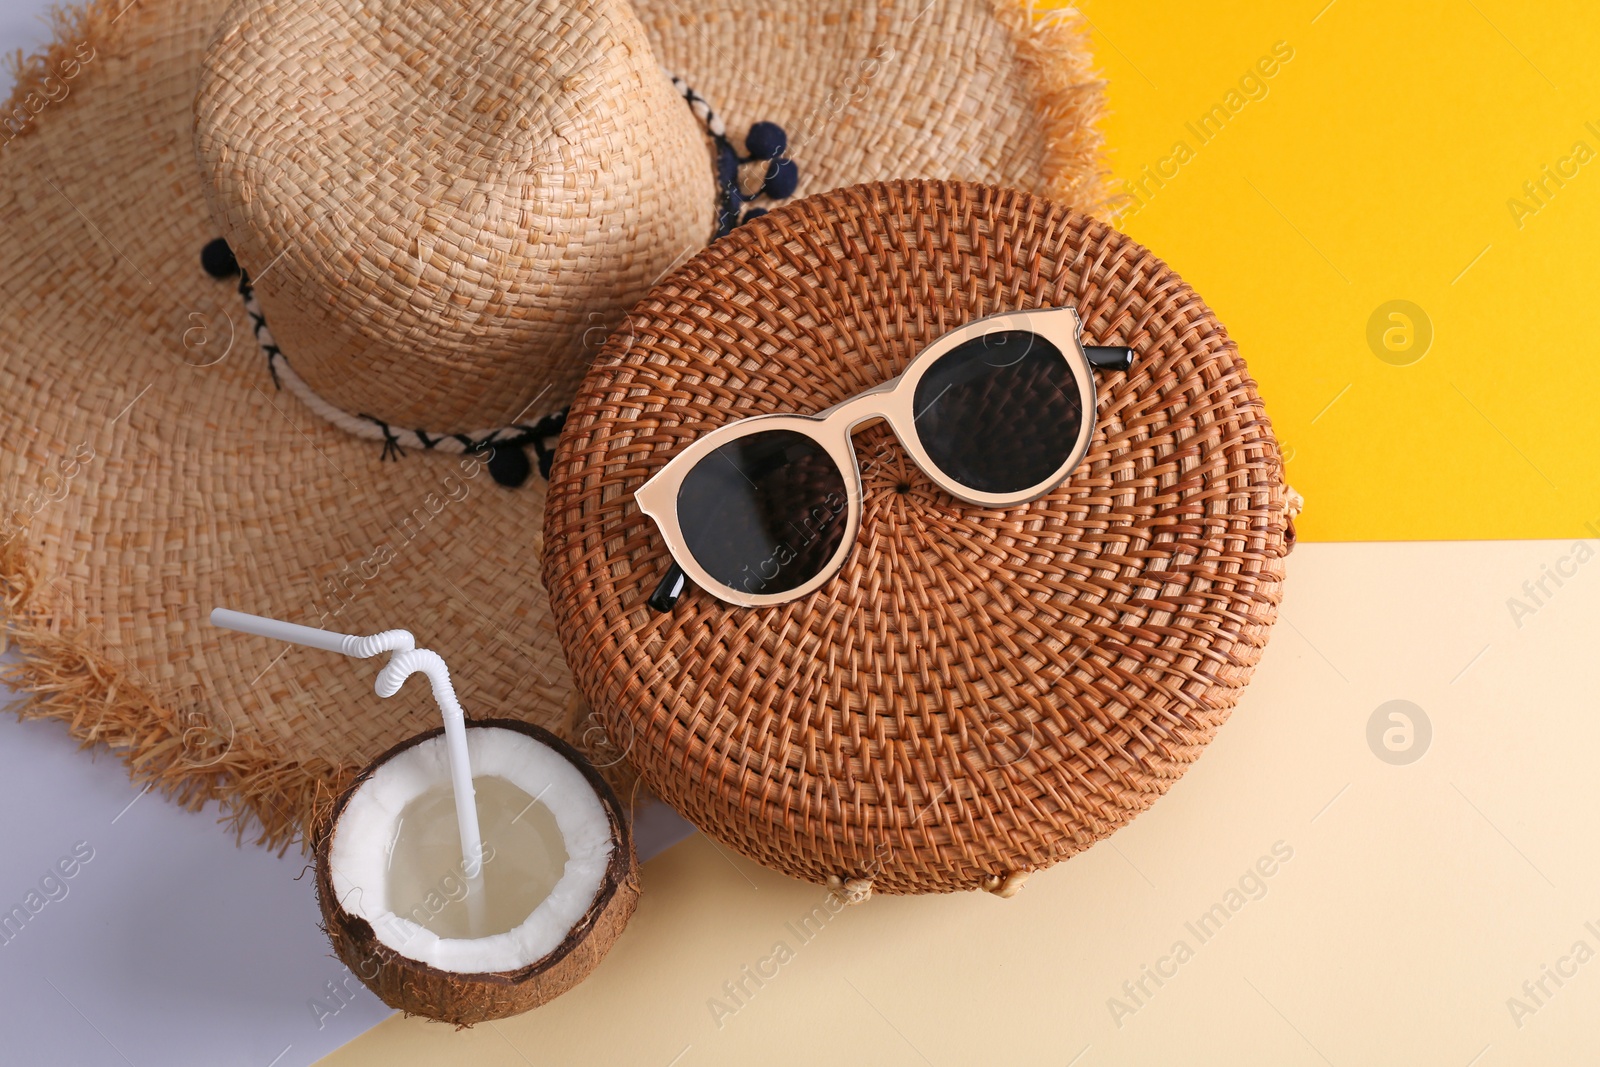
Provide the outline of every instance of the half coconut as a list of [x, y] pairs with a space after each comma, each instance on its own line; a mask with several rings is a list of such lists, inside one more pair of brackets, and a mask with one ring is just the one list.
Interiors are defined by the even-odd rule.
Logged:
[[513, 720], [469, 722], [467, 738], [484, 846], [482, 869], [473, 879], [462, 863], [443, 729], [429, 731], [392, 748], [361, 773], [337, 801], [318, 833], [315, 852], [318, 897], [326, 930], [339, 958], [390, 1007], [463, 1026], [521, 1013], [552, 999], [583, 980], [607, 953], [634, 911], [639, 890], [631, 832], [614, 792], [574, 748], [544, 729]]

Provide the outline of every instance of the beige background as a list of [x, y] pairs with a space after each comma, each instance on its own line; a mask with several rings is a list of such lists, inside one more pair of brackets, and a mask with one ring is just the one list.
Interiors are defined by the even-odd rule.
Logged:
[[[1506, 604], [1523, 586], [1572, 551], [1572, 542], [1301, 544], [1292, 558], [1284, 613], [1255, 682], [1208, 753], [1165, 799], [1114, 838], [1032, 880], [1012, 901], [985, 896], [880, 898], [842, 912], [805, 943], [789, 927], [822, 901], [823, 890], [772, 874], [696, 836], [646, 865], [642, 907], [610, 957], [583, 987], [530, 1015], [460, 1033], [436, 1024], [393, 1018], [321, 1062], [329, 1067], [466, 1062], [492, 1067], [538, 1064], [977, 1064], [1447, 1064], [1455, 1067], [1582, 1062], [1599, 1055], [1600, 959], [1588, 961], [1517, 1027], [1506, 1002], [1581, 939], [1600, 953], [1600, 893], [1596, 893], [1595, 660], [1600, 563], [1591, 559], [1517, 626]], [[1414, 701], [1432, 722], [1432, 743], [1421, 760], [1399, 767], [1377, 759], [1365, 740], [1369, 716], [1389, 699]], [[1294, 853], [1204, 945], [1187, 929], [1280, 840]], [[1195, 951], [1119, 1028], [1107, 1003], [1181, 939]], [[780, 941], [795, 953], [720, 1029], [708, 1005]]]

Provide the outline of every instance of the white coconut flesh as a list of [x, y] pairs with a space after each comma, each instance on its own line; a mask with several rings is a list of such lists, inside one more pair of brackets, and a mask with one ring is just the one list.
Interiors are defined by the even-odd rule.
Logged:
[[[544, 898], [521, 901], [532, 909], [510, 928], [478, 937], [443, 937], [411, 916], [428, 917], [430, 905], [419, 912], [416, 900], [391, 900], [391, 865], [409, 807], [449, 788], [447, 749], [442, 735], [417, 744], [388, 759], [349, 797], [335, 827], [329, 853], [330, 879], [343, 910], [368, 921], [379, 941], [404, 956], [445, 971], [471, 974], [513, 971], [537, 962], [552, 952], [587, 912], [601, 890], [614, 845], [606, 808], [586, 776], [558, 752], [519, 731], [476, 726], [467, 731], [469, 757], [480, 796], [478, 807], [485, 830], [484, 892], [492, 909], [496, 877], [517, 863], [494, 839], [495, 812], [484, 810], [486, 797], [523, 799], [535, 806], [517, 821], [535, 821], [547, 811], [565, 849], [565, 861]], [[456, 839], [454, 863], [440, 872], [438, 897], [443, 901], [465, 892]], [[453, 805], [446, 805], [445, 821], [453, 825]], [[518, 813], [498, 819], [501, 825]]]

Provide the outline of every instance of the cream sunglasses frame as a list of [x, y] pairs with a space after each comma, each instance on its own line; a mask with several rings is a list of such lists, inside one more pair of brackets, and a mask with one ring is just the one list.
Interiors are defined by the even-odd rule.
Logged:
[[[797, 600], [820, 588], [842, 568], [858, 537], [863, 495], [860, 470], [852, 439], [857, 430], [882, 418], [918, 466], [944, 491], [967, 503], [988, 507], [1009, 507], [1032, 501], [1054, 490], [1085, 457], [1095, 428], [1096, 398], [1092, 361], [1078, 338], [1081, 327], [1076, 308], [1067, 307], [1003, 312], [978, 319], [943, 334], [920, 351], [901, 374], [813, 415], [778, 413], [746, 417], [706, 432], [672, 459], [634, 492], [639, 509], [655, 521], [681, 574], [673, 584], [671, 572], [650, 602], [663, 611], [657, 600], [676, 601], [684, 576], [719, 599], [738, 606], [759, 607]], [[677, 499], [684, 478], [696, 465], [720, 447], [753, 434], [786, 429], [807, 436], [823, 448], [838, 467], [846, 488], [846, 527], [837, 550], [817, 574], [801, 585], [776, 593], [754, 593], [727, 585], [709, 575], [689, 550], [678, 519]], [[939, 359], [962, 344], [997, 332], [1030, 331], [1053, 345], [1068, 364], [1078, 388], [1082, 417], [1076, 441], [1063, 463], [1046, 478], [1020, 491], [998, 494], [982, 492], [957, 482], [931, 460], [916, 431], [915, 393], [920, 380]], [[1126, 370], [1132, 354], [1128, 349], [1095, 349], [1122, 354], [1100, 365]]]

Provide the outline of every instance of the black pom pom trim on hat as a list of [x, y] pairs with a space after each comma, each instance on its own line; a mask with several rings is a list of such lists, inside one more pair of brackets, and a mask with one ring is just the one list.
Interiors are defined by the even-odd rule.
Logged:
[[746, 136], [746, 148], [752, 159], [772, 160], [783, 156], [787, 149], [788, 144], [786, 132], [778, 124], [768, 121], [753, 123]]
[[[784, 154], [788, 149], [788, 134], [779, 124], [761, 120], [749, 126], [744, 143], [748, 154], [741, 157], [728, 137], [725, 125], [710, 107], [709, 103], [680, 77], [673, 75], [670, 81], [704, 125], [715, 146], [718, 206], [716, 211], [714, 239], [726, 236], [736, 226], [766, 213], [766, 208], [745, 208], [752, 201], [763, 197], [773, 200], [787, 199], [797, 191], [800, 175], [798, 165]], [[768, 162], [766, 177], [761, 190], [753, 196], [746, 195], [739, 189], [738, 172], [740, 165], [756, 161]]]
[[793, 195], [796, 190], [799, 179], [798, 167], [792, 159], [782, 158], [773, 160], [769, 165], [762, 191], [767, 196], [773, 199], [785, 199]]
[[207, 243], [201, 250], [201, 265], [208, 275], [217, 280], [232, 279], [240, 274], [240, 267], [234, 254], [224, 238], [218, 237]]
[[[749, 155], [740, 157], [726, 137], [713, 134], [718, 149], [719, 210], [717, 237], [724, 236], [736, 226], [767, 214], [766, 207], [746, 207], [750, 202], [763, 198], [774, 201], [787, 199], [797, 192], [800, 177], [799, 166], [784, 154], [789, 146], [786, 131], [775, 122], [763, 121], [752, 124], [746, 136], [745, 143]], [[737, 181], [739, 164], [766, 161], [763, 184], [755, 195], [746, 195], [740, 189]]]
[[564, 409], [546, 416], [517, 436], [489, 443], [482, 447], [489, 452], [488, 471], [496, 483], [511, 489], [525, 484], [534, 467], [525, 450], [531, 447], [537, 460], [537, 468], [541, 477], [548, 480], [554, 457], [554, 448], [547, 443], [550, 438], [558, 437], [565, 423], [567, 413]]
[[526, 451], [522, 448], [505, 444], [491, 447], [487, 466], [489, 473], [496, 483], [509, 488], [519, 487], [527, 481], [532, 469]]

